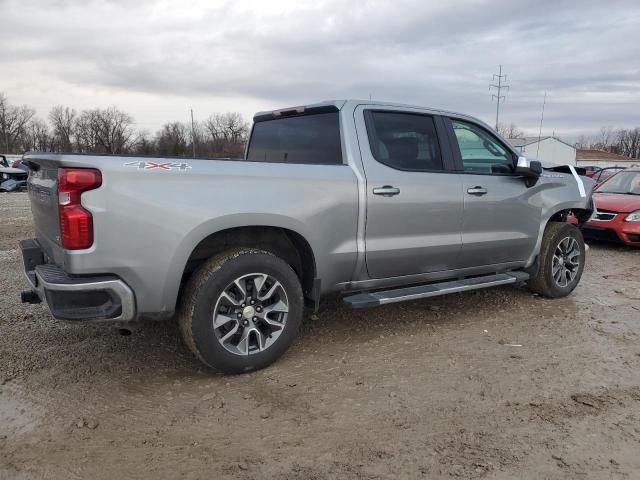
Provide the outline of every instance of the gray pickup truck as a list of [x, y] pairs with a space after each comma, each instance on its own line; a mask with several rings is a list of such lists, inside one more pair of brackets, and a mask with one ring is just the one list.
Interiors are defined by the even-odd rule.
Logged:
[[526, 284], [533, 291], [550, 298], [568, 295], [578, 284], [585, 264], [585, 247], [579, 226], [592, 215], [591, 181], [569, 166], [543, 167], [540, 162], [524, 159], [488, 126], [475, 118], [451, 112], [389, 103], [349, 100], [257, 113], [244, 159], [200, 159], [33, 153], [23, 157], [30, 168], [28, 187], [37, 237], [20, 243], [30, 290], [23, 292], [23, 302], [46, 302], [54, 318], [85, 323], [110, 322], [121, 326], [145, 319], [177, 319], [186, 344], [207, 366], [225, 372], [243, 372], [265, 367], [282, 355], [294, 340], [302, 320], [305, 302], [317, 308], [320, 296], [341, 291], [348, 306], [359, 308], [507, 284]]

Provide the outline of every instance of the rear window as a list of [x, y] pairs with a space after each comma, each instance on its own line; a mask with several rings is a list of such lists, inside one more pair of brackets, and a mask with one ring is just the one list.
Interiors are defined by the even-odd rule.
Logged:
[[310, 164], [342, 164], [341, 144], [338, 112], [318, 114], [284, 118], [255, 122], [253, 129], [247, 154], [247, 161], [285, 163]]

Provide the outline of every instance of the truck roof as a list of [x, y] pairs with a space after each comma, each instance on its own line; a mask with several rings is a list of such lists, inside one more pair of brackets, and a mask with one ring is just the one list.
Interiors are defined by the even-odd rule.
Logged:
[[345, 99], [339, 99], [335, 100], [326, 100], [315, 103], [290, 107], [274, 110], [267, 110], [258, 112], [253, 116], [254, 121], [268, 117], [272, 118], [283, 113], [296, 112], [301, 115], [304, 110], [322, 111], [328, 107], [332, 107], [338, 110], [348, 107], [354, 108], [360, 105], [387, 107], [396, 107], [406, 109], [415, 109], [425, 113], [430, 113], [436, 115], [445, 115], [468, 119], [480, 123], [489, 128], [492, 128], [484, 122], [472, 116], [453, 111], [422, 106], [395, 102], [375, 100]]

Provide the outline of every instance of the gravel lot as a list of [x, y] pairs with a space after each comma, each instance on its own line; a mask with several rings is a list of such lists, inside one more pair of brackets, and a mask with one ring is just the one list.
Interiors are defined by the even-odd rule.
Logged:
[[17, 240], [33, 235], [25, 194], [0, 194], [0, 479], [210, 478], [365, 479], [417, 478], [556, 479], [640, 479], [640, 251], [614, 246], [592, 245], [581, 286], [568, 298], [550, 301], [513, 287], [487, 290], [358, 311], [347, 310], [336, 297], [325, 302], [319, 315], [308, 317], [300, 339], [288, 354], [271, 368], [248, 375], [224, 377], [204, 371], [181, 344], [174, 323], [148, 324], [126, 337], [107, 327], [77, 326], [54, 322], [43, 307], [19, 304], [19, 292], [27, 286], [18, 257]]

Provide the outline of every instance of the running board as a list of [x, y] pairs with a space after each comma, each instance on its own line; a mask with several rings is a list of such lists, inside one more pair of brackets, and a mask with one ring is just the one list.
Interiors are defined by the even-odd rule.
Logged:
[[353, 308], [364, 308], [404, 301], [413, 300], [478, 289], [521, 282], [525, 281], [530, 277], [527, 273], [519, 271], [515, 272], [487, 275], [459, 280], [436, 283], [371, 292], [364, 292], [345, 297], [344, 302]]

